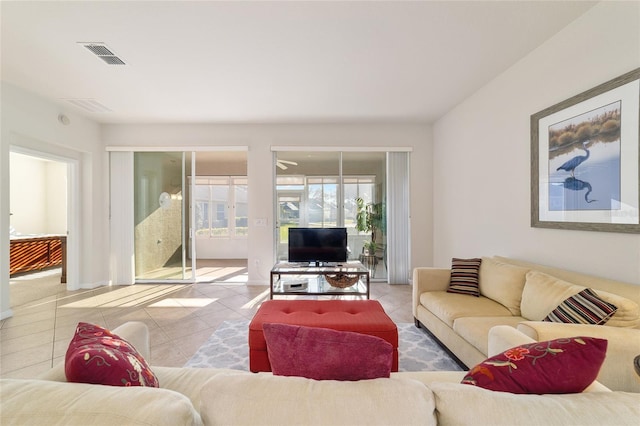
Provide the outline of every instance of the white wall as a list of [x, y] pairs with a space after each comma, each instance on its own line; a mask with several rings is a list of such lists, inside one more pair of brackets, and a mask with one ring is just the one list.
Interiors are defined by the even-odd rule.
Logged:
[[46, 175], [45, 162], [39, 159], [21, 154], [10, 153], [10, 210], [12, 214], [10, 220], [12, 226], [21, 234], [44, 234], [46, 229], [44, 212], [46, 207], [46, 193], [45, 189]]
[[45, 173], [46, 177], [45, 184], [46, 199], [45, 222], [45, 233], [65, 235], [67, 231], [67, 164], [62, 162], [54, 161], [47, 161], [45, 164]]
[[[412, 147], [411, 160], [412, 193], [417, 194], [411, 203], [412, 229], [420, 237], [412, 239], [412, 265], [422, 265], [432, 260], [431, 228], [431, 129], [429, 125], [406, 124], [320, 124], [298, 125], [163, 125], [104, 125], [102, 136], [106, 146], [152, 146], [156, 147], [171, 146], [249, 146], [247, 154], [249, 189], [249, 238], [248, 251], [249, 283], [267, 284], [269, 279], [269, 272], [274, 260], [273, 248], [274, 226], [273, 187], [273, 164], [271, 146], [331, 146], [338, 150], [342, 147]], [[256, 226], [254, 221], [259, 218], [265, 218], [268, 226]]]
[[[66, 110], [62, 107], [9, 84], [2, 83], [1, 90], [0, 178], [0, 282], [1, 316], [9, 312], [9, 247], [8, 243], [10, 191], [9, 157], [10, 147], [18, 147], [22, 150], [45, 153], [49, 156], [74, 164], [79, 197], [70, 201], [78, 220], [73, 225], [75, 229], [68, 242], [69, 249], [76, 249], [80, 254], [79, 262], [69, 265], [68, 288], [88, 288], [107, 283], [109, 275], [108, 264], [108, 218], [107, 214], [108, 200], [108, 183], [105, 179], [107, 156], [100, 142], [100, 128], [98, 124]], [[72, 121], [66, 127], [58, 122], [57, 118], [60, 113], [65, 113]]]
[[640, 2], [601, 2], [446, 115], [434, 125], [434, 265], [440, 266], [450, 265], [451, 258], [498, 254], [640, 284], [640, 235], [628, 234], [530, 228], [530, 115], [640, 66]]
[[67, 226], [66, 220], [67, 200], [67, 182], [66, 178], [67, 168], [66, 163], [44, 159], [12, 152], [10, 156], [10, 208], [12, 215], [10, 219], [12, 225], [19, 234], [66, 234]]
[[197, 259], [244, 259], [248, 258], [248, 250], [249, 240], [246, 238], [198, 238], [196, 241], [196, 247]]

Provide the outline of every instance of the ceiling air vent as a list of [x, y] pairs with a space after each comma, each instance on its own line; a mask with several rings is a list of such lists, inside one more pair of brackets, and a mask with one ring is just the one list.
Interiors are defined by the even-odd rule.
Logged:
[[124, 61], [121, 59], [110, 49], [103, 43], [86, 43], [82, 42], [81, 44], [87, 49], [105, 62], [110, 65], [126, 65]]
[[89, 99], [85, 98], [83, 99], [76, 98], [72, 99], [63, 99], [66, 101], [88, 112], [97, 113], [107, 112], [111, 112], [112, 110], [103, 105], [97, 101], [93, 99]]

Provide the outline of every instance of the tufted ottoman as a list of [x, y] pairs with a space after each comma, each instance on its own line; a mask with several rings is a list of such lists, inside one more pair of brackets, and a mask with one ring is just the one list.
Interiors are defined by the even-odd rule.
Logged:
[[271, 371], [262, 325], [264, 323], [280, 323], [296, 325], [327, 328], [342, 331], [351, 331], [378, 337], [390, 343], [394, 347], [392, 371], [398, 371], [398, 333], [396, 325], [385, 312], [379, 302], [375, 300], [268, 300], [263, 303], [256, 313], [249, 326], [249, 333], [248, 342], [249, 346], [250, 372]]

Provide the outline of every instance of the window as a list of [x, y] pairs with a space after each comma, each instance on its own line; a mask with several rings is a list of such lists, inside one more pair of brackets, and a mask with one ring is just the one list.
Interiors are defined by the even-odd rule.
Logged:
[[233, 184], [235, 213], [234, 217], [235, 225], [235, 235], [244, 237], [248, 236], [248, 182], [246, 177], [236, 177], [232, 178]]
[[355, 230], [356, 222], [357, 209], [356, 198], [362, 198], [366, 204], [371, 203], [376, 201], [374, 196], [375, 186], [375, 176], [349, 176], [343, 178], [344, 204], [344, 223], [345, 227], [349, 228], [349, 233], [359, 233]]
[[333, 227], [337, 226], [337, 195], [338, 179], [335, 177], [307, 177], [308, 195], [308, 223], [310, 227]]
[[[347, 176], [343, 178], [343, 193], [344, 217], [343, 224], [338, 221], [338, 204], [339, 178], [332, 176], [316, 176], [312, 177], [294, 176], [277, 176], [277, 183], [279, 218], [281, 227], [297, 226], [320, 227], [327, 227], [344, 226], [349, 228], [349, 233], [357, 234], [355, 227], [357, 210], [356, 199], [360, 197], [367, 203], [375, 202], [375, 192], [376, 176]], [[304, 211], [300, 211], [302, 207]]]
[[198, 238], [248, 237], [247, 177], [223, 176], [208, 177], [197, 176], [194, 191], [195, 199], [195, 233]]

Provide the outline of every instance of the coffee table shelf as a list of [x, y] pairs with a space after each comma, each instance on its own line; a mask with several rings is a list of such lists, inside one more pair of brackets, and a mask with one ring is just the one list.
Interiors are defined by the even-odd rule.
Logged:
[[[370, 271], [359, 262], [354, 262], [347, 262], [338, 266], [303, 266], [299, 264], [285, 263], [278, 263], [272, 269], [270, 275], [270, 299], [280, 295], [313, 296], [322, 296], [326, 295], [341, 296], [364, 296], [369, 300], [370, 292]], [[340, 273], [359, 278], [353, 285], [345, 288], [334, 287], [327, 280], [327, 275], [332, 275]]]

